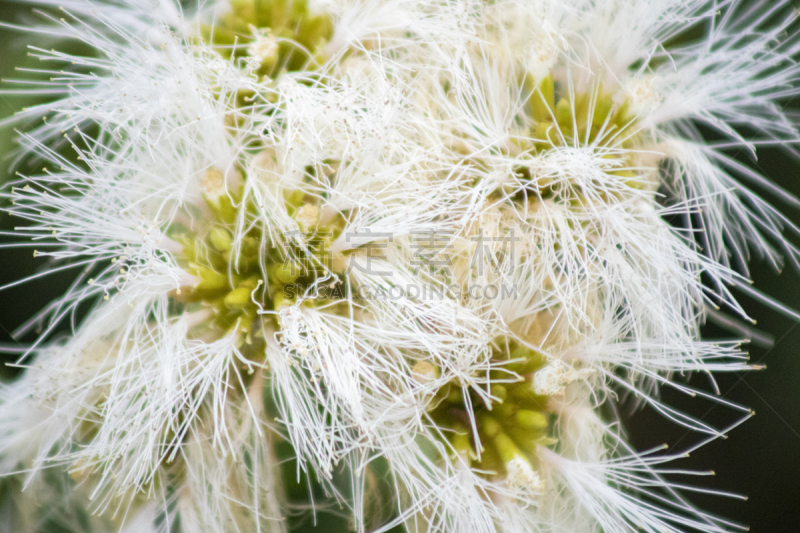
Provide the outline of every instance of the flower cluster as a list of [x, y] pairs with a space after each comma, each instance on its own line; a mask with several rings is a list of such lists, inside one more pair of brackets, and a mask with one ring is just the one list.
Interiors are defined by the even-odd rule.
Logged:
[[[746, 185], [777, 192], [765, 178], [739, 163], [727, 149], [796, 142], [799, 132], [779, 107], [780, 99], [798, 93], [800, 42], [780, 38], [795, 18], [781, 3], [749, 11], [733, 0], [435, 0], [215, 0], [189, 15], [171, 0], [38, 1], [52, 8], [39, 32], [82, 42], [95, 52], [79, 55], [32, 47], [50, 77], [19, 90], [48, 94], [53, 100], [20, 113], [41, 123], [19, 135], [25, 151], [41, 163], [2, 192], [7, 212], [23, 221], [16, 232], [45, 266], [27, 281], [69, 268], [76, 276], [67, 293], [24, 326], [42, 325], [43, 335], [21, 358], [25, 375], [0, 389], [0, 471], [13, 486], [20, 531], [42, 526], [34, 502], [55, 506], [63, 526], [78, 531], [288, 531], [294, 515], [316, 509], [345, 514], [356, 531], [466, 532], [733, 531], [744, 528], [696, 509], [668, 478], [682, 452], [637, 451], [627, 444], [614, 408], [622, 400], [649, 405], [669, 420], [715, 439], [725, 432], [664, 404], [657, 393], [662, 385], [712, 399], [716, 397], [675, 380], [686, 373], [751, 369], [738, 341], [702, 341], [698, 330], [708, 316], [742, 330], [735, 317], [748, 318], [731, 291], [750, 290], [745, 261], [752, 250], [779, 266], [784, 258], [797, 265], [800, 252], [785, 235], [798, 230]], [[724, 142], [704, 144], [702, 131], [714, 131]], [[93, 308], [78, 326], [75, 315], [87, 301]], [[74, 324], [68, 336], [57, 332], [68, 319]]]

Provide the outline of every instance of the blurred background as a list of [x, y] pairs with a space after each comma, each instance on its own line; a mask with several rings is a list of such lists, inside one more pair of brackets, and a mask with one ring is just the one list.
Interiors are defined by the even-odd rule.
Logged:
[[[673, 467], [716, 472], [714, 477], [685, 479], [686, 483], [717, 491], [735, 491], [748, 497], [747, 501], [701, 493], [686, 493], [690, 500], [706, 510], [748, 526], [752, 532], [800, 532], [800, 326], [797, 321], [779, 314], [741, 294], [741, 302], [758, 323], [758, 328], [775, 339], [771, 348], [750, 346], [751, 362], [767, 366], [767, 370], [716, 376], [721, 395], [727, 400], [753, 409], [757, 415], [730, 432], [727, 439], [719, 439], [693, 452], [689, 458], [675, 463]], [[69, 286], [71, 278], [68, 272], [61, 276], [52, 276], [0, 291], [0, 345], [12, 350], [35, 337], [35, 333], [15, 338], [11, 332]], [[625, 413], [625, 426], [635, 447], [641, 451], [667, 443], [671, 452], [684, 450], [697, 442], [698, 437], [646, 408]], [[777, 148], [760, 149], [757, 162], [742, 151], [736, 157], [762, 172], [783, 188], [800, 198], [800, 161]], [[751, 265], [756, 287], [789, 307], [800, 310], [800, 273], [788, 268], [781, 275], [755, 260]], [[662, 394], [666, 402], [716, 427], [725, 427], [735, 421], [740, 414], [722, 405], [688, 396], [667, 388]], [[15, 67], [36, 67], [27, 55], [26, 44], [33, 44], [30, 37], [0, 26], [0, 78], [15, 78]], [[31, 249], [0, 248], [0, 287], [35, 271], [40, 265], [32, 256]], [[0, 128], [0, 184], [13, 174], [15, 128], [24, 131], [32, 125], [22, 122]], [[30, 97], [0, 94], [0, 121], [36, 101]], [[31, 6], [0, 0], [0, 21], [24, 23]], [[14, 220], [0, 213], [0, 245], [16, 239], [7, 233], [13, 231]], [[726, 331], [709, 325], [703, 330], [707, 339], [731, 337]], [[702, 375], [691, 377], [690, 383], [709, 391], [709, 378]], [[784, 206], [784, 214], [800, 225], [800, 212]], [[2, 364], [0, 375], [11, 380], [15, 372]], [[787, 108], [800, 109], [800, 97], [787, 103]], [[14, 361], [14, 355], [0, 355], [0, 363]], [[14, 89], [12, 84], [4, 82], [0, 89]], [[322, 525], [317, 531], [327, 531]]]

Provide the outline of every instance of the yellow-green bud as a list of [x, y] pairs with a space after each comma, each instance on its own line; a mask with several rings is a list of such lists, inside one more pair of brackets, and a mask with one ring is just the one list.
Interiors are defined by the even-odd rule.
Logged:
[[286, 202], [289, 206], [297, 208], [302, 205], [305, 194], [304, 191], [298, 189], [292, 190], [283, 190], [283, 195]]
[[545, 78], [540, 81], [534, 87], [531, 97], [531, 112], [533, 117], [537, 122], [548, 121], [552, 120], [552, 110], [554, 106], [554, 82], [552, 74], [548, 74]]
[[299, 266], [296, 262], [288, 261], [283, 263], [270, 265], [268, 270], [268, 274], [271, 278], [270, 281], [276, 280], [282, 284], [287, 284], [292, 283], [297, 280], [301, 273], [300, 264]]
[[452, 445], [457, 455], [469, 465], [471, 461], [472, 449], [469, 433], [456, 433], [452, 439]]
[[508, 463], [516, 457], [524, 457], [523, 454], [514, 442], [508, 435], [502, 432], [500, 432], [493, 437], [493, 441], [499, 455], [503, 463]]
[[594, 113], [592, 122], [593, 126], [602, 126], [610, 113], [613, 106], [612, 98], [604, 97], [600, 95], [595, 103]]
[[536, 411], [521, 409], [516, 413], [515, 418], [518, 425], [524, 428], [533, 429], [545, 429], [548, 425], [548, 417], [543, 413]]
[[570, 102], [567, 100], [562, 98], [556, 106], [555, 110], [555, 114], [557, 122], [562, 126], [572, 126], [572, 110]]
[[196, 267], [197, 276], [202, 280], [196, 285], [196, 290], [205, 290], [207, 291], [224, 289], [229, 287], [229, 283], [227, 275], [204, 267]]
[[209, 233], [209, 238], [215, 249], [221, 252], [225, 252], [230, 250], [232, 246], [232, 235], [226, 228], [216, 227]]
[[507, 368], [512, 371], [522, 374], [528, 374], [542, 367], [546, 362], [546, 358], [540, 353], [525, 346], [519, 346], [510, 352], [510, 358], [513, 362], [508, 364]]
[[497, 398], [498, 398], [498, 403], [504, 402], [507, 397], [508, 393], [506, 388], [502, 385], [498, 384], [492, 384], [490, 390], [491, 394]]
[[273, 297], [273, 307], [275, 311], [292, 306], [295, 302], [295, 298], [289, 298], [286, 294], [279, 290]]
[[251, 300], [251, 289], [244, 287], [240, 287], [230, 292], [225, 296], [224, 301], [225, 306], [232, 309], [240, 309], [245, 307]]
[[502, 428], [500, 424], [493, 418], [488, 416], [484, 416], [480, 418], [479, 423], [484, 434], [489, 438], [493, 438], [502, 432]]

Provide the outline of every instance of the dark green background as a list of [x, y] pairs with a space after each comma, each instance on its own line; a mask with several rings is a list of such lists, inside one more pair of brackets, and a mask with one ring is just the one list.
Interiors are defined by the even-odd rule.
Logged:
[[[751, 526], [753, 532], [800, 532], [800, 356], [800, 326], [793, 320], [780, 315], [743, 296], [742, 301], [760, 327], [777, 339], [771, 349], [751, 348], [752, 361], [769, 366], [767, 370], [742, 374], [717, 375], [717, 379], [724, 398], [753, 408], [757, 415], [733, 431], [727, 440], [715, 441], [673, 466], [715, 471], [717, 476], [698, 480], [702, 486], [747, 494], [749, 501], [743, 501], [699, 494], [690, 497], [704, 509]], [[68, 286], [69, 275], [48, 278], [0, 292], [0, 343], [11, 345], [31, 339], [12, 339], [10, 332]], [[647, 408], [626, 416], [626, 426], [636, 447], [643, 450], [666, 442], [676, 450], [691, 445], [698, 436], [668, 422]], [[741, 158], [759, 169], [777, 183], [800, 197], [800, 162], [777, 149], [762, 149], [757, 162], [740, 153]], [[753, 276], [758, 288], [795, 309], [800, 309], [800, 274], [789, 269], [779, 276], [764, 265], [753, 263]], [[662, 394], [668, 402], [708, 422], [722, 427], [735, 418], [735, 413], [724, 407], [666, 390]], [[0, 27], [0, 75], [5, 78], [14, 77], [13, 66], [31, 62], [25, 55], [28, 37]], [[0, 285], [14, 280], [38, 267], [29, 249], [0, 249]], [[7, 175], [8, 159], [13, 148], [11, 127], [0, 132], [0, 176]], [[30, 103], [19, 97], [0, 95], [0, 117], [4, 117]], [[16, 20], [30, 8], [0, 0], [0, 20]], [[722, 338], [726, 333], [710, 326], [704, 331], [708, 338]], [[5, 232], [14, 226], [7, 216], [0, 214], [0, 224]], [[694, 376], [691, 383], [707, 389], [707, 377]], [[800, 212], [783, 209], [791, 219], [800, 224]], [[32, 125], [24, 122], [17, 126], [23, 130]], [[788, 107], [800, 107], [799, 98]], [[0, 236], [0, 242], [8, 242], [9, 238]]]

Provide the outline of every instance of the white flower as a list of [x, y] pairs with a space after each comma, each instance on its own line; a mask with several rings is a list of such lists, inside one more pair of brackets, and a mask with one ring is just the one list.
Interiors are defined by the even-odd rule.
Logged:
[[[183, 13], [175, 2], [57, 2], [59, 15], [34, 31], [82, 41], [97, 52], [79, 56], [33, 48], [52, 78], [19, 88], [23, 94], [41, 91], [55, 100], [21, 111], [19, 118], [42, 120], [19, 136], [26, 157], [44, 162], [3, 191], [7, 212], [25, 221], [18, 240], [47, 266], [24, 280], [39, 283], [47, 274], [75, 268], [75, 284], [26, 326], [44, 322], [42, 336], [19, 360], [28, 369], [18, 382], [0, 387], [0, 469], [23, 477], [30, 501], [44, 497], [94, 512], [93, 531], [288, 531], [296, 508], [347, 509], [356, 531], [384, 531], [403, 523], [410, 531], [445, 532], [736, 531], [740, 526], [703, 513], [685, 500], [663, 464], [683, 456], [632, 450], [602, 404], [630, 397], [710, 440], [726, 432], [668, 406], [657, 394], [662, 384], [726, 404], [745, 420], [750, 411], [680, 382], [680, 374], [751, 369], [737, 341], [705, 342], [698, 332], [706, 317], [743, 332], [737, 320], [749, 320], [733, 289], [750, 293], [746, 263], [750, 253], [799, 265], [800, 251], [789, 240], [799, 231], [757, 194], [760, 189], [790, 199], [758, 173], [740, 164], [724, 149], [796, 142], [798, 128], [779, 108], [780, 99], [798, 94], [800, 42], [780, 40], [790, 18], [766, 28], [740, 11], [737, 2], [526, 0], [477, 1], [335, 0], [311, 6], [300, 0], [211, 2], [201, 13]], [[93, 309], [65, 338], [53, 334], [85, 304]], [[689, 26], [714, 21], [704, 40], [679, 44]], [[713, 146], [702, 143], [701, 123], [729, 139]], [[20, 503], [20, 522], [36, 529], [30, 505]], [[75, 491], [48, 490], [47, 475]], [[745, 139], [743, 126], [761, 135]]]

